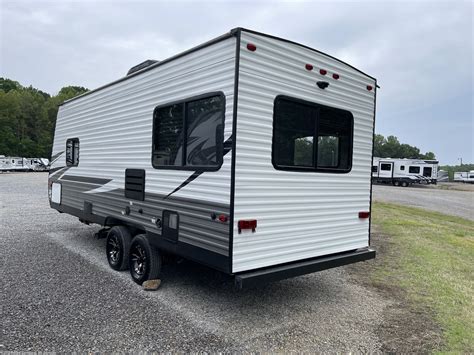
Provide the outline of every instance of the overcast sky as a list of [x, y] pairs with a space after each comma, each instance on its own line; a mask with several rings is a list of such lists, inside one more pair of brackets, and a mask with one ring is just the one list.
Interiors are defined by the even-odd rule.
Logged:
[[473, 155], [473, 14], [473, 1], [346, 1], [316, 2], [290, 1], [286, 2], [230, 1], [189, 2], [129, 1], [17, 1], [0, 0], [1, 22], [0, 75], [54, 94], [63, 86], [76, 85], [92, 89], [123, 76], [130, 67], [146, 59], [164, 59], [224, 33], [235, 27], [244, 27], [286, 38], [315, 48], [342, 59], [378, 79], [381, 88], [378, 92], [376, 131], [384, 135], [397, 135], [402, 142], [417, 146], [423, 151], [433, 151], [441, 162], [455, 164], [461, 156], [464, 162], [474, 162]]

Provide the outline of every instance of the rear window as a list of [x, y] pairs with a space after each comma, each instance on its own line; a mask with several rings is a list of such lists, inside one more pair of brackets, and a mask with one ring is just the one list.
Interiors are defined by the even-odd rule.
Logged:
[[348, 111], [334, 108], [293, 98], [280, 96], [275, 99], [274, 114], [274, 126], [272, 156], [272, 162], [276, 169], [302, 171], [315, 171], [342, 173], [351, 171], [352, 156], [353, 115]]

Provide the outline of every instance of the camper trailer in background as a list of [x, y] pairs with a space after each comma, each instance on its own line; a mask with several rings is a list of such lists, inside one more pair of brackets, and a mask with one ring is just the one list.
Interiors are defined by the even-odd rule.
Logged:
[[408, 159], [402, 159], [382, 158], [374, 157], [372, 165], [372, 178], [373, 182], [380, 183], [391, 184], [395, 186], [401, 186], [405, 187], [414, 184], [437, 184], [438, 168], [438, 161], [432, 160]]
[[50, 163], [48, 159], [44, 158], [34, 158], [12, 157], [6, 157], [2, 155], [0, 158], [0, 172], [27, 171], [48, 171]]
[[474, 183], [474, 170], [472, 170], [468, 172], [455, 172], [454, 175], [454, 181], [457, 182], [470, 183]]
[[0, 159], [0, 171], [28, 171], [29, 169], [27, 162], [24, 158], [20, 157], [4, 157]]
[[291, 277], [373, 258], [376, 254], [369, 246], [371, 195], [370, 171], [372, 159], [376, 80], [340, 60], [297, 43], [252, 31], [238, 28], [205, 44], [160, 62], [153, 62], [117, 81], [67, 101], [59, 107], [54, 139], [52, 163], [49, 178], [49, 200], [53, 209], [76, 216], [85, 223], [96, 223], [106, 227], [101, 234], [107, 237], [104, 253], [111, 267], [116, 270], [129, 269], [133, 280], [138, 283], [158, 277], [163, 253], [170, 253], [199, 262], [234, 276], [238, 287]]

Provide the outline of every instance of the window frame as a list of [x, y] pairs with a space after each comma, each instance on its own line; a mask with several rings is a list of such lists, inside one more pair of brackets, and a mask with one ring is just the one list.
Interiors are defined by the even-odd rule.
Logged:
[[[80, 141], [78, 137], [74, 137], [76, 138], [68, 138], [66, 141], [66, 147], [65, 156], [66, 166], [70, 167], [74, 167], [79, 165], [80, 157], [79, 152], [80, 154]], [[72, 151], [73, 149], [72, 156], [74, 160], [74, 152], [75, 148], [74, 148], [76, 141], [78, 146], [77, 162], [75, 163], [68, 163], [67, 156], [67, 150], [68, 142], [71, 141], [72, 143]]]
[[[155, 107], [153, 111], [152, 122], [151, 162], [153, 169], [175, 170], [194, 171], [217, 171], [223, 166], [223, 156], [225, 123], [226, 103], [226, 97], [222, 91], [216, 91], [185, 98], [161, 104]], [[217, 96], [222, 97], [222, 133], [219, 142], [217, 142], [220, 146], [218, 146], [217, 159], [217, 165], [210, 166], [188, 165], [182, 165], [178, 166], [174, 165], [156, 165], [154, 162], [154, 151], [155, 139], [157, 139], [157, 130], [155, 129], [156, 115], [156, 111], [162, 108], [174, 105], [183, 104], [183, 137], [184, 137], [183, 141], [182, 164], [184, 164], [186, 160], [187, 146], [187, 137], [188, 129], [186, 121], [187, 121], [187, 103], [213, 97]]]
[[[354, 120], [353, 112], [339, 108], [325, 105], [285, 95], [277, 95], [274, 100], [273, 108], [272, 137], [272, 154], [271, 158], [273, 167], [277, 170], [301, 172], [320, 173], [325, 173], [346, 174], [352, 171], [353, 155]], [[317, 109], [315, 116], [315, 131], [313, 137], [313, 145], [314, 165], [310, 167], [300, 166], [292, 166], [278, 165], [275, 160], [276, 128], [275, 119], [276, 121], [276, 112], [275, 108], [278, 100], [284, 100], [313, 107]], [[349, 137], [350, 143], [348, 168], [344, 169], [329, 167], [318, 167], [318, 130], [320, 113], [319, 108], [344, 111], [350, 115], [350, 132]], [[341, 151], [340, 147], [342, 142], [339, 138], [338, 146], [339, 144], [338, 150]], [[338, 166], [341, 158], [338, 154]]]
[[[421, 172], [421, 167], [419, 166], [409, 166], [408, 173], [411, 174], [420, 174]], [[418, 169], [418, 171], [416, 172], [409, 171], [412, 170], [412, 168]]]

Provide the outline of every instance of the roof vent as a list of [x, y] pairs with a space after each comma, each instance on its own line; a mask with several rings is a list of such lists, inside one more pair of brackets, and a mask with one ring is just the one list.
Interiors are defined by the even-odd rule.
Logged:
[[127, 71], [127, 76], [128, 76], [136, 72], [154, 64], [160, 62], [156, 60], [150, 60], [150, 59], [136, 65], [129, 69], [128, 73]]

